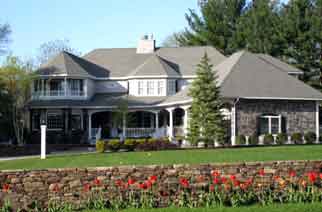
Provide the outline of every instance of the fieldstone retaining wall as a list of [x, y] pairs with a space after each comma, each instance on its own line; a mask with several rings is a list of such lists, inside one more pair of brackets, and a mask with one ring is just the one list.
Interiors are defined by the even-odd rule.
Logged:
[[[39, 205], [46, 205], [50, 199], [57, 199], [62, 201], [80, 205], [88, 199], [88, 192], [84, 192], [84, 186], [93, 184], [98, 179], [107, 196], [111, 198], [117, 191], [115, 188], [115, 182], [120, 179], [126, 183], [129, 179], [133, 179], [137, 182], [144, 182], [149, 176], [156, 175], [158, 183], [155, 192], [168, 191], [171, 193], [171, 198], [176, 198], [179, 184], [179, 178], [184, 177], [192, 181], [201, 176], [206, 179], [210, 180], [212, 170], [220, 171], [222, 175], [229, 175], [234, 174], [238, 179], [243, 180], [254, 178], [254, 182], [267, 183], [271, 183], [272, 177], [276, 175], [288, 177], [290, 170], [294, 170], [300, 176], [310, 171], [322, 172], [322, 161], [280, 161], [278, 162], [258, 162], [238, 163], [216, 164], [188, 165], [161, 165], [139, 166], [128, 166], [80, 169], [76, 168], [36, 170], [30, 171], [23, 170], [9, 171], [0, 171], [0, 183], [2, 190], [0, 194], [1, 205], [7, 198], [15, 208], [26, 208], [36, 201]], [[260, 169], [264, 169], [265, 173], [265, 177], [261, 177], [257, 174]], [[197, 182], [191, 186], [200, 186]], [[4, 190], [4, 184], [7, 188], [7, 191]]]

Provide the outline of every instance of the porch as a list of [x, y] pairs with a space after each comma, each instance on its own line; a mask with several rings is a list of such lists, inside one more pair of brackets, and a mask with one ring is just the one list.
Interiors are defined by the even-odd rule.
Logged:
[[184, 136], [186, 135], [188, 119], [187, 112], [188, 114], [188, 107], [184, 106], [180, 107], [177, 107], [155, 110], [132, 110], [127, 113], [127, 115], [120, 116], [118, 112], [112, 110], [108, 111], [88, 111], [89, 135], [89, 141], [92, 142], [98, 139], [121, 138], [121, 139], [128, 138], [139, 138], [154, 137], [152, 138], [168, 137], [171, 141], [177, 136]]

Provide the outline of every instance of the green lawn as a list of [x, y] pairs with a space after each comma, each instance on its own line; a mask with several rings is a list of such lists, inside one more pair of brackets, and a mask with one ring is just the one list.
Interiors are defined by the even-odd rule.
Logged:
[[[216, 208], [208, 209], [204, 208], [194, 209], [176, 208], [154, 209], [131, 209], [123, 211], [121, 212], [287, 212], [321, 212], [322, 210], [322, 204], [291, 204], [287, 205], [282, 205], [264, 206], [266, 207], [258, 206], [247, 207], [233, 208]], [[108, 212], [107, 210], [105, 211], [96, 211], [99, 212]]]
[[304, 146], [291, 146], [269, 147], [245, 148], [224, 149], [194, 150], [159, 151], [151, 152], [133, 152], [113, 153], [95, 154], [97, 153], [77, 155], [60, 155], [50, 156], [45, 160], [40, 160], [39, 158], [21, 159], [9, 161], [4, 161], [0, 162], [0, 170], [15, 169], [32, 169], [74, 167], [95, 167], [119, 165], [128, 165], [163, 164], [196, 164], [203, 163], [226, 162], [259, 161], [288, 160], [322, 160], [322, 145], [306, 145]]

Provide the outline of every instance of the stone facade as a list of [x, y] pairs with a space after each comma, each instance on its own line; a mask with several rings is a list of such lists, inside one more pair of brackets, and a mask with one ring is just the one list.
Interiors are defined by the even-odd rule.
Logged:
[[315, 132], [315, 121], [316, 117], [315, 110], [315, 101], [302, 101], [280, 100], [240, 100], [236, 107], [237, 133], [237, 135], [245, 135], [249, 136], [254, 134], [258, 134], [258, 130], [259, 122], [258, 118], [264, 114], [269, 114], [282, 115], [285, 127], [284, 132], [290, 135], [293, 133], [298, 132], [303, 133], [309, 131]]
[[[256, 162], [242, 163], [220, 164], [186, 165], [175, 165], [131, 166], [96, 168], [80, 169], [76, 168], [64, 169], [54, 169], [27, 171], [23, 170], [13, 171], [0, 171], [0, 186], [9, 185], [9, 192], [0, 191], [0, 206], [7, 198], [17, 208], [26, 208], [35, 201], [41, 205], [47, 204], [50, 199], [58, 199], [61, 201], [80, 205], [88, 199], [89, 194], [84, 191], [84, 185], [88, 184], [92, 184], [95, 179], [99, 179], [102, 183], [102, 187], [107, 190], [107, 197], [112, 198], [118, 190], [115, 190], [115, 182], [119, 179], [125, 182], [130, 178], [138, 182], [142, 182], [152, 175], [156, 175], [158, 183], [155, 192], [166, 191], [171, 192], [171, 201], [175, 200], [178, 196], [179, 177], [185, 177], [192, 181], [201, 175], [207, 179], [211, 179], [211, 172], [214, 170], [219, 171], [222, 175], [227, 176], [234, 173], [238, 179], [243, 180], [253, 177], [255, 182], [266, 184], [272, 183], [273, 175], [283, 176], [287, 178], [290, 170], [296, 171], [297, 175], [301, 176], [310, 171], [322, 172], [322, 161], [281, 161], [279, 162]], [[258, 175], [259, 169], [264, 169], [266, 176], [263, 178]], [[194, 186], [199, 186], [198, 182], [191, 185]]]

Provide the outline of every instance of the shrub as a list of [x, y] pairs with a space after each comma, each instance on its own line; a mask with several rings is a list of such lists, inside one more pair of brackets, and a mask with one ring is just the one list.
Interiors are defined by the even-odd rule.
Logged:
[[279, 133], [278, 135], [277, 133], [276, 142], [277, 144], [281, 145], [286, 143], [288, 139], [287, 136], [287, 134], [283, 133]]
[[156, 138], [151, 138], [147, 139], [147, 142], [150, 143], [154, 143], [158, 141], [158, 139]]
[[316, 134], [313, 132], [307, 132], [304, 134], [304, 138], [307, 144], [312, 144], [315, 140], [316, 142]]
[[302, 144], [303, 143], [302, 134], [300, 133], [293, 133], [291, 137], [292, 141], [296, 144]]
[[274, 143], [274, 138], [272, 134], [266, 134], [264, 137], [264, 144], [266, 145], [270, 145]]
[[137, 144], [136, 140], [134, 139], [126, 139], [124, 143], [124, 147], [129, 150], [132, 151], [134, 150]]
[[138, 144], [136, 149], [142, 151], [149, 151], [160, 150], [173, 149], [177, 149], [179, 146], [175, 144], [169, 142], [166, 140], [158, 139], [155, 141], [151, 142], [147, 142], [139, 144]]
[[99, 141], [96, 141], [96, 152], [99, 153], [104, 153], [105, 151], [106, 146], [105, 141], [101, 140], [97, 140]]
[[118, 151], [120, 149], [121, 145], [121, 143], [119, 139], [111, 139], [110, 141], [109, 139], [108, 145], [109, 149], [114, 152]]
[[238, 137], [237, 135], [235, 139], [236, 145], [242, 145], [246, 144], [246, 139], [244, 135], [238, 135]]
[[139, 144], [143, 144], [148, 141], [147, 140], [146, 138], [139, 138], [141, 139], [136, 139], [136, 143]]
[[258, 136], [254, 135], [251, 135], [248, 140], [249, 145], [258, 145]]

